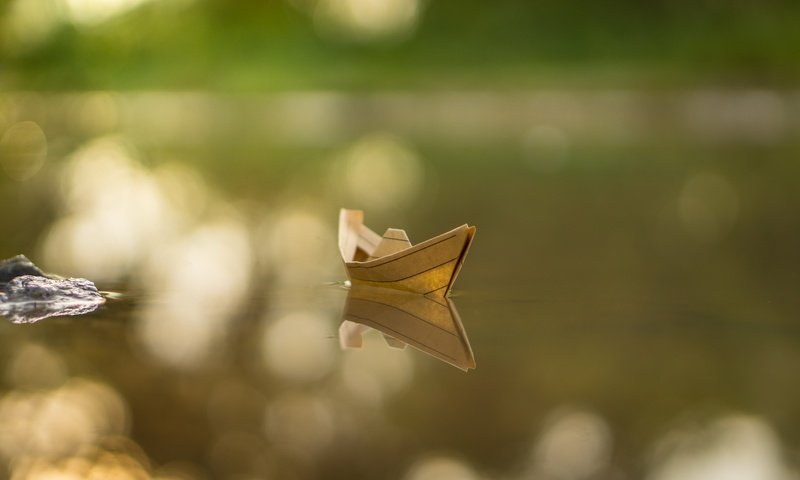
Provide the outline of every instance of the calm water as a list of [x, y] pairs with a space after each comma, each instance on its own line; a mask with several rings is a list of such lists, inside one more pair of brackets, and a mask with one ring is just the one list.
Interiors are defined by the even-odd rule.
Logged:
[[[4, 175], [0, 185], [5, 220], [0, 249], [3, 258], [23, 252], [49, 272], [90, 278], [109, 294], [106, 304], [89, 315], [51, 318], [25, 326], [0, 321], [0, 478], [42, 478], [57, 471], [75, 478], [188, 478], [623, 479], [795, 478], [800, 459], [800, 300], [798, 111], [785, 97], [677, 95], [673, 98], [627, 94], [560, 94], [516, 98], [486, 96], [341, 98], [322, 95], [252, 99], [170, 95], [4, 96]], [[340, 349], [339, 330], [348, 289], [335, 241], [339, 207], [363, 208], [370, 228], [404, 227], [414, 243], [468, 222], [479, 228], [453, 296], [478, 365], [466, 373], [412, 348], [392, 349], [377, 331], [366, 332], [362, 349]], [[749, 115], [729, 117], [713, 105], [739, 105]]]

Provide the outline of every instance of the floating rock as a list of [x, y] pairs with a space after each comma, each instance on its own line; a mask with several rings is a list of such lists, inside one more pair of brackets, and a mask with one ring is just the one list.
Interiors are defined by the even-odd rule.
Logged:
[[2, 292], [4, 295], [0, 301], [11, 302], [52, 302], [75, 301], [82, 302], [103, 300], [96, 287], [91, 281], [80, 278], [70, 278], [59, 280], [46, 277], [23, 275], [13, 279], [5, 285]]
[[81, 315], [96, 310], [105, 300], [92, 281], [80, 278], [69, 278], [63, 279], [47, 276], [24, 256], [19, 256], [0, 262], [0, 313], [14, 323], [32, 323], [53, 316]]
[[30, 275], [42, 277], [46, 276], [42, 271], [31, 262], [28, 258], [23, 255], [17, 255], [17, 256], [4, 260], [0, 261], [0, 283], [6, 283], [17, 277], [24, 275]]

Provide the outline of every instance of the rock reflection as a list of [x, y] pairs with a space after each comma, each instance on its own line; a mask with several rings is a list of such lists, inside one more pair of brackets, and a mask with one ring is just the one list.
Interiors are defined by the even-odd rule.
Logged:
[[465, 331], [453, 302], [449, 298], [432, 297], [385, 288], [378, 288], [366, 286], [353, 286], [348, 295], [339, 332], [340, 342], [343, 348], [357, 348], [361, 346], [361, 334], [370, 328], [375, 329], [383, 333], [393, 348], [407, 344], [438, 359], [464, 370], [474, 369], [476, 365], [473, 353]]
[[25, 324], [34, 323], [51, 317], [70, 316], [75, 316], [82, 315], [94, 312], [103, 303], [93, 302], [51, 302], [47, 303], [37, 302], [25, 302], [21, 303], [0, 304], [0, 316], [6, 317], [11, 322], [17, 324]]

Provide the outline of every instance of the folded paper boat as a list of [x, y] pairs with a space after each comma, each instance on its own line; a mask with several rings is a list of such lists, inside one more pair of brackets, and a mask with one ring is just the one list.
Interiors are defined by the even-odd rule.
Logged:
[[359, 210], [342, 209], [340, 213], [339, 232], [339, 247], [351, 284], [391, 288], [433, 297], [443, 298], [448, 294], [460, 270], [477, 228], [466, 224], [412, 246], [404, 230], [390, 228], [381, 236], [363, 225], [364, 213]]

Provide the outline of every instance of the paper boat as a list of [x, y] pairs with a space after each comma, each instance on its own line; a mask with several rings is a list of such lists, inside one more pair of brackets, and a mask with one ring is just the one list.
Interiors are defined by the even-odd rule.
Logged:
[[459, 272], [475, 234], [476, 227], [464, 225], [415, 245], [411, 244], [404, 230], [389, 228], [381, 237], [363, 224], [364, 213], [359, 210], [342, 209], [340, 213], [339, 232], [339, 247], [352, 285], [365, 285], [391, 288], [433, 297], [444, 298], [450, 290]]
[[407, 344], [432, 356], [463, 370], [474, 369], [476, 365], [473, 353], [465, 331], [454, 305], [448, 298], [440, 298], [410, 293], [400, 290], [353, 285], [348, 294], [343, 315], [344, 320], [339, 329], [340, 344], [344, 348], [359, 348], [362, 343], [362, 333], [371, 327], [383, 333], [388, 344], [393, 347], [402, 348]]

